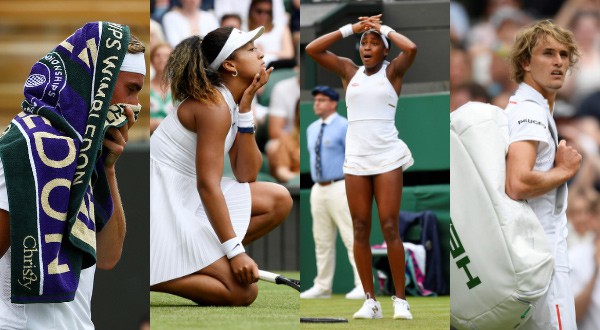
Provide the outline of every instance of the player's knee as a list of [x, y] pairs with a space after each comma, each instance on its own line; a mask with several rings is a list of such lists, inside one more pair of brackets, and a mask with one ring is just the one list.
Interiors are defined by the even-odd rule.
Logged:
[[369, 241], [370, 231], [370, 226], [369, 222], [365, 219], [355, 218], [353, 220], [354, 238], [355, 242], [359, 242], [360, 243]]
[[230, 296], [230, 306], [238, 306], [242, 307], [251, 305], [256, 299], [258, 295], [258, 286], [255, 284], [253, 284], [248, 286], [242, 287], [232, 291], [232, 293]]
[[397, 224], [393, 222], [398, 220], [395, 219], [385, 219], [387, 220], [381, 221], [381, 227], [382, 233], [386, 242], [389, 242], [400, 239], [398, 226], [397, 225]]
[[276, 218], [281, 224], [285, 220], [291, 209], [293, 205], [293, 201], [289, 191], [285, 187], [278, 185], [278, 187], [274, 194], [273, 200], [276, 213], [278, 215]]

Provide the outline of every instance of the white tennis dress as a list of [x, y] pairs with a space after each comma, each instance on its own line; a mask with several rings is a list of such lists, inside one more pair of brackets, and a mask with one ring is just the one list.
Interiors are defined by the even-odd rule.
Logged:
[[[151, 173], [150, 262], [150, 285], [178, 278], [199, 271], [225, 255], [221, 250], [221, 244], [208, 219], [197, 190], [196, 163], [196, 155], [197, 135], [183, 127], [178, 118], [176, 110], [165, 118], [151, 137], [150, 169]], [[237, 236], [241, 238], [245, 236], [250, 220], [251, 198], [249, 185], [230, 178], [222, 178], [221, 186], [227, 205], [234, 230]], [[225, 141], [224, 155], [228, 153], [236, 137], [238, 109], [230, 92], [224, 88], [219, 88], [230, 109], [232, 126]]]
[[385, 61], [380, 70], [371, 76], [366, 75], [364, 66], [359, 67], [356, 73], [349, 83], [346, 92], [346, 100], [348, 120], [348, 128], [346, 138], [346, 156], [343, 169], [345, 174], [358, 175], [373, 175], [388, 172], [401, 167], [406, 171], [414, 162], [412, 155], [407, 145], [399, 138], [395, 123], [396, 106], [398, 101], [398, 95], [386, 75], [386, 69], [390, 62]]

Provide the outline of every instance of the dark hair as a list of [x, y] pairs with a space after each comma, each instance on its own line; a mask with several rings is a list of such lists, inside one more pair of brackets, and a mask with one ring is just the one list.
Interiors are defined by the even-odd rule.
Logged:
[[[386, 40], [388, 45], [389, 45], [387, 49], [390, 50], [392, 45], [391, 40], [379, 32], [373, 29], [372, 29], [365, 31], [361, 36], [361, 41], [364, 35], [365, 36], [368, 34], [374, 34], [379, 36], [382, 40], [382, 43], [384, 38]], [[384, 44], [384, 48], [385, 50], [385, 46]]]
[[240, 23], [241, 25], [242, 20], [240, 16], [240, 15], [233, 13], [228, 13], [230, 14], [225, 14], [221, 17], [220, 24], [222, 25], [225, 20], [232, 18], [237, 19]]
[[166, 67], [163, 79], [170, 83], [173, 99], [175, 101], [181, 101], [188, 97], [191, 97], [197, 100], [204, 100], [215, 101], [216, 94], [214, 87], [222, 85], [222, 80], [218, 70], [214, 70], [209, 67], [225, 44], [233, 29], [230, 27], [223, 27], [212, 31], [206, 35], [204, 40], [197, 36], [193, 36], [186, 39], [179, 43], [172, 52]]

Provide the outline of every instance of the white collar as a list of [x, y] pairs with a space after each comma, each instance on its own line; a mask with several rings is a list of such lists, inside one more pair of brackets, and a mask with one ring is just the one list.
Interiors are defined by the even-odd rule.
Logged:
[[328, 117], [323, 120], [322, 118], [319, 119], [321, 124], [325, 123], [327, 125], [331, 124], [332, 121], [338, 116], [337, 112], [333, 112], [333, 113], [328, 116]]
[[544, 98], [542, 94], [531, 86], [524, 82], [521, 82], [515, 94], [519, 99], [526, 100], [531, 100], [550, 111], [551, 111], [549, 105], [548, 100]]

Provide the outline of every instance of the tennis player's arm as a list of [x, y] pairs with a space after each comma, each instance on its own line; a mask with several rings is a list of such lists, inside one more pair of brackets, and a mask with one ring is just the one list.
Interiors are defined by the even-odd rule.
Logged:
[[10, 245], [10, 218], [9, 214], [6, 210], [0, 209], [0, 258], [2, 258], [8, 249]]
[[223, 243], [236, 236], [232, 226], [225, 199], [220, 185], [222, 176], [224, 159], [224, 145], [227, 134], [231, 125], [231, 119], [228, 106], [224, 103], [220, 105], [203, 104], [201, 108], [197, 107], [194, 112], [195, 128], [197, 135], [196, 157], [197, 189], [206, 213], [211, 224], [221, 243]]
[[[337, 29], [314, 40], [306, 46], [305, 50], [307, 54], [317, 62], [321, 66], [337, 75], [345, 82], [344, 85], [354, 76], [358, 68], [349, 58], [341, 57], [329, 51], [328, 48], [338, 41], [343, 39], [341, 32]], [[353, 25], [353, 30], [358, 32], [360, 28], [364, 23], [362, 22], [358, 22]]]
[[97, 248], [96, 252], [97, 258], [96, 264], [98, 269], [108, 270], [113, 269], [121, 258], [123, 245], [126, 233], [126, 221], [117, 182], [114, 165], [106, 169], [106, 173], [114, 206], [113, 214], [103, 229], [96, 235], [97, 241]]
[[[262, 155], [258, 148], [254, 134], [238, 132], [235, 140], [229, 152], [230, 159], [233, 172], [236, 178], [240, 182], [252, 182], [256, 181], [262, 162]], [[263, 69], [258, 73], [250, 84], [244, 91], [239, 103], [239, 112], [240, 116], [248, 114], [251, 110], [252, 101], [259, 89], [267, 83], [273, 68]]]
[[391, 31], [388, 36], [392, 43], [398, 47], [401, 51], [398, 56], [391, 60], [390, 64], [387, 69], [388, 76], [395, 89], [399, 94], [403, 78], [408, 69], [413, 63], [417, 53], [417, 46], [409, 39], [405, 36], [395, 31]]
[[506, 192], [508, 196], [515, 200], [524, 200], [537, 197], [563, 184], [576, 174], [582, 157], [572, 148], [566, 146], [563, 139], [557, 151], [554, 168], [546, 172], [534, 171], [534, 167], [536, 159], [536, 153], [539, 142], [535, 141], [520, 141], [510, 144], [507, 156], [506, 165]]

